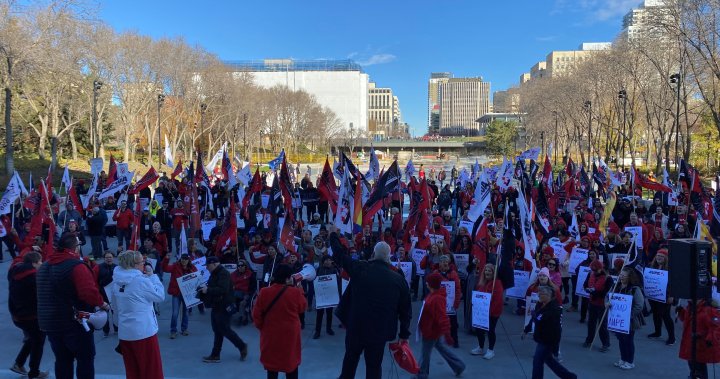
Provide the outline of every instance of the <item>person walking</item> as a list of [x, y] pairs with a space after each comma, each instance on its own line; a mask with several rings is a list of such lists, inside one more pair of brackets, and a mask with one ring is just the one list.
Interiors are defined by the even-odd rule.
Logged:
[[219, 259], [214, 256], [209, 256], [206, 261], [206, 268], [210, 273], [210, 277], [206, 285], [200, 289], [201, 299], [207, 305], [211, 308], [211, 324], [214, 335], [213, 347], [209, 356], [203, 357], [203, 361], [207, 363], [219, 363], [224, 338], [226, 338], [239, 350], [241, 360], [245, 360], [248, 354], [247, 345], [231, 328], [230, 324], [231, 318], [231, 314], [227, 309], [235, 302], [233, 294], [233, 286], [230, 274], [220, 263]]
[[599, 260], [595, 260], [590, 265], [591, 272], [583, 284], [583, 287], [590, 296], [588, 311], [587, 335], [583, 347], [590, 348], [594, 339], [596, 330], [599, 326], [599, 334], [602, 345], [600, 352], [607, 352], [610, 346], [609, 335], [607, 327], [607, 318], [603, 316], [605, 310], [606, 296], [613, 286], [613, 279], [605, 272], [603, 263]]
[[[429, 294], [426, 298], [422, 307], [422, 312], [419, 317], [418, 325], [418, 329], [422, 338], [422, 353], [420, 361], [420, 370], [415, 379], [427, 379], [429, 375], [430, 358], [433, 348], [437, 349], [440, 354], [448, 364], [455, 375], [459, 377], [464, 371], [466, 366], [462, 360], [456, 356], [448, 346], [452, 346], [455, 342], [451, 334], [449, 317], [446, 313], [446, 297], [445, 288], [440, 284], [444, 279], [442, 275], [436, 272], [429, 275], [426, 279]], [[440, 338], [444, 337], [447, 345], [443, 344]]]
[[628, 334], [616, 332], [621, 356], [620, 360], [613, 365], [624, 370], [629, 370], [635, 368], [634, 361], [635, 350], [634, 339], [635, 331], [642, 326], [639, 318], [641, 316], [644, 305], [644, 297], [641, 290], [638, 285], [638, 281], [634, 268], [628, 266], [623, 268], [618, 277], [618, 286], [616, 293], [632, 296], [632, 303], [630, 317], [630, 326]]
[[156, 315], [153, 306], [153, 302], [162, 302], [165, 298], [164, 288], [151, 265], [145, 263], [142, 254], [136, 251], [127, 251], [119, 255], [119, 267], [115, 268], [113, 275], [112, 293], [110, 297], [114, 308], [118, 315], [120, 351], [123, 357], [126, 375], [127, 379], [160, 379], [164, 378], [157, 334], [159, 329]]
[[[8, 273], [9, 288], [8, 307], [13, 322], [23, 333], [23, 345], [10, 370], [21, 375], [31, 378], [47, 378], [49, 373], [40, 371], [40, 367], [46, 336], [40, 329], [37, 316], [37, 297], [36, 274], [37, 270], [42, 264], [42, 257], [39, 252], [31, 251], [24, 256], [22, 263], [12, 266]], [[29, 372], [25, 369], [24, 365], [29, 356]]]
[[336, 259], [352, 278], [338, 306], [339, 319], [346, 327], [345, 352], [340, 379], [354, 379], [361, 354], [365, 355], [366, 379], [381, 378], [381, 365], [386, 343], [397, 338], [402, 341], [410, 337], [411, 303], [409, 287], [403, 275], [390, 269], [390, 246], [384, 242], [379, 242], [375, 245], [372, 257], [368, 260], [353, 260], [346, 247], [341, 243], [336, 227], [331, 225], [328, 229], [330, 245]]
[[555, 347], [559, 345], [561, 334], [562, 307], [556, 300], [555, 290], [549, 286], [541, 286], [538, 290], [538, 302], [532, 314], [532, 318], [525, 327], [522, 337], [524, 339], [527, 334], [533, 331], [533, 339], [537, 344], [533, 360], [533, 364], [532, 379], [542, 379], [544, 376], [544, 365], [547, 365], [560, 379], [576, 379], [577, 375], [571, 372], [559, 363], [554, 356]]
[[74, 373], [78, 379], [90, 379], [95, 377], [94, 366], [95, 346], [92, 330], [85, 330], [82, 325], [76, 318], [76, 311], [94, 312], [97, 306], [108, 311], [110, 306], [103, 300], [91, 270], [80, 259], [77, 237], [68, 235], [60, 239], [57, 250], [50, 255], [47, 261], [37, 271], [38, 320], [40, 329], [46, 333], [55, 356], [55, 378], [60, 379], [73, 379]]
[[267, 379], [277, 379], [280, 371], [286, 373], [286, 379], [298, 379], [298, 368], [301, 362], [301, 340], [300, 315], [304, 313], [307, 307], [307, 302], [300, 286], [292, 286], [293, 282], [292, 278], [293, 270], [288, 264], [282, 264], [276, 268], [271, 281], [271, 285], [260, 290], [256, 303], [253, 309], [253, 322], [260, 332], [260, 361], [267, 372]]
[[177, 322], [179, 313], [182, 308], [181, 335], [186, 336], [189, 334], [187, 330], [189, 325], [188, 310], [181, 293], [176, 279], [198, 270], [191, 261], [188, 254], [181, 254], [180, 261], [173, 264], [169, 264], [170, 255], [168, 253], [162, 261], [162, 270], [171, 274], [167, 293], [172, 296], [172, 310], [170, 328], [170, 339], [175, 339], [177, 336]]
[[443, 282], [452, 282], [454, 285], [453, 302], [452, 307], [448, 307], [446, 310], [450, 324], [451, 335], [453, 342], [452, 346], [455, 348], [459, 348], [458, 331], [457, 311], [461, 303], [462, 295], [461, 281], [458, 274], [450, 265], [450, 255], [443, 255], [439, 257], [438, 269], [433, 272], [440, 274]]

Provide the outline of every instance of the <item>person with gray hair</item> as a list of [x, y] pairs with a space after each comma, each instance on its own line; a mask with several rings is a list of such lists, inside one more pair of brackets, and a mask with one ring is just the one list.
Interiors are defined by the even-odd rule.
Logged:
[[346, 246], [341, 243], [337, 229], [332, 225], [328, 228], [330, 245], [334, 253], [333, 258], [349, 273], [351, 280], [340, 302], [337, 313], [339, 319], [346, 327], [345, 347], [346, 347], [340, 378], [345, 379], [354, 378], [360, 357], [364, 353], [366, 368], [366, 378], [380, 378], [382, 361], [386, 343], [395, 339], [406, 340], [410, 337], [409, 327], [412, 314], [409, 287], [402, 273], [394, 271], [390, 264], [390, 245], [381, 241], [374, 245], [372, 255], [369, 260], [353, 260], [350, 255]]
[[109, 296], [110, 302], [118, 318], [118, 331], [120, 351], [123, 357], [127, 378], [163, 378], [162, 363], [157, 335], [158, 329], [158, 323], [153, 306], [153, 302], [162, 302], [165, 297], [164, 287], [150, 265], [146, 263], [140, 252], [127, 250], [118, 256], [119, 266], [115, 268]]

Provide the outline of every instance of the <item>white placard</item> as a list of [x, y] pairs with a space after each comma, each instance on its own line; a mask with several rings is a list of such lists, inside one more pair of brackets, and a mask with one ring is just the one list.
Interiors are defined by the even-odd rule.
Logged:
[[524, 299], [530, 280], [530, 272], [518, 270], [514, 270], [514, 287], [506, 289], [506, 296], [513, 298], [520, 299]]
[[455, 281], [442, 281], [441, 284], [445, 288], [446, 294], [446, 313], [449, 315], [453, 315], [457, 313], [454, 307], [455, 297]]
[[103, 167], [104, 161], [103, 163], [103, 158], [92, 158], [94, 159], [90, 159], [90, 166], [91, 174], [95, 175], [96, 173], [98, 176], [103, 169]]
[[201, 282], [199, 283], [203, 284], [208, 282], [210, 276], [210, 272], [206, 269], [205, 265], [206, 261], [206, 257], [201, 257], [192, 261], [193, 265], [195, 265], [196, 268], [198, 273], [201, 277]]
[[320, 224], [316, 224], [312, 225], [308, 225], [308, 230], [310, 230], [312, 235], [312, 238], [314, 238], [319, 234], [321, 226]]
[[459, 228], [464, 227], [468, 232], [470, 234], [472, 233], [474, 225], [475, 224], [471, 221], [463, 220], [465, 221], [460, 221], [459, 226]]
[[489, 326], [491, 294], [477, 291], [472, 291], [472, 327], [485, 330], [489, 330]]
[[579, 248], [575, 246], [572, 251], [570, 256], [569, 265], [568, 269], [570, 273], [574, 275], [575, 270], [583, 261], [587, 259], [588, 255], [588, 249]]
[[177, 283], [186, 306], [186, 308], [190, 308], [201, 303], [202, 302], [196, 298], [197, 289], [200, 284], [202, 279], [198, 272], [193, 272], [177, 278]]
[[412, 278], [412, 262], [391, 262], [391, 263], [394, 267], [398, 267], [398, 268], [403, 274], [409, 286], [410, 284], [411, 286]]
[[350, 281], [346, 279], [343, 278], [341, 281], [341, 286], [342, 294], [344, 294], [348, 286]]
[[430, 234], [429, 237], [430, 240], [432, 244], [436, 244], [438, 241], [442, 241], [444, 242], [445, 240], [443, 235], [434, 234]]
[[216, 225], [216, 221], [214, 220], [205, 220], [201, 221], [201, 226], [203, 239], [204, 241], [208, 241], [212, 230]]
[[469, 254], [454, 254], [454, 258], [456, 267], [458, 273], [462, 273], [461, 272], [465, 273], [467, 272], [467, 268], [469, 264]]
[[[538, 302], [539, 302], [539, 298], [538, 293], [533, 293], [529, 296], [526, 296], [525, 299], [526, 303], [525, 316], [524, 327], [528, 324], [532, 318], [533, 313]], [[535, 333], [534, 330], [535, 324], [534, 326], [534, 322], [531, 327], [531, 332]]]
[[454, 232], [453, 231], [453, 227], [450, 225], [444, 225], [444, 228], [450, 233]]
[[639, 250], [643, 249], [643, 233], [642, 226], [627, 226], [623, 229], [628, 232], [632, 233], [634, 237], [636, 248]]
[[577, 285], [575, 291], [576, 295], [586, 298], [590, 297], [588, 293], [585, 290], [584, 285], [585, 281], [590, 273], [590, 268], [582, 265], [579, 269], [578, 274]]
[[627, 295], [614, 293], [610, 295], [610, 307], [608, 311], [608, 325], [607, 323], [608, 330], [625, 334], [629, 334], [631, 321], [631, 316], [633, 297], [632, 295]]
[[673, 192], [668, 193], [668, 206], [677, 206], [678, 204], [677, 194], [673, 191]]
[[339, 296], [337, 279], [337, 275], [324, 275], [320, 276], [317, 276], [314, 281], [315, 298], [316, 304], [316, 309], [328, 308], [337, 306], [339, 302]]
[[222, 264], [222, 265], [227, 271], [231, 273], [237, 270], [237, 264]]
[[267, 209], [268, 207], [270, 195], [268, 194], [261, 194], [261, 207]]
[[411, 255], [416, 264], [417, 270], [418, 275], [422, 276], [426, 275], [424, 270], [420, 268], [420, 263], [427, 253], [426, 250], [416, 248], [412, 250]]
[[552, 237], [548, 242], [549, 246], [553, 248], [555, 257], [561, 262], [559, 263], [563, 263], [567, 260], [568, 256], [567, 252], [564, 248], [565, 245], [556, 237]]
[[114, 226], [117, 224], [116, 220], [113, 220], [113, 216], [114, 216], [116, 210], [105, 210], [107, 217], [107, 221], [105, 225], [106, 227], [109, 226]]
[[146, 262], [150, 264], [154, 271], [155, 270], [157, 269], [157, 259], [149, 258], [151, 257], [146, 257]]
[[647, 299], [665, 303], [667, 300], [668, 271], [664, 270], [649, 268], [645, 267], [643, 275], [644, 293]]
[[127, 176], [129, 172], [129, 170], [128, 163], [117, 163], [116, 166], [117, 177], [123, 176]]

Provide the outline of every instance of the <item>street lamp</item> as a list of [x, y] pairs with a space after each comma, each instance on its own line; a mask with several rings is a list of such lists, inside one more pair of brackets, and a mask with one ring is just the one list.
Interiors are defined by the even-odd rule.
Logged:
[[626, 135], [625, 137], [626, 116], [627, 94], [625, 90], [620, 90], [618, 93], [618, 98], [623, 100], [623, 113], [622, 138], [622, 151], [621, 149], [622, 157], [622, 168], [624, 171], [625, 149]]
[[161, 135], [161, 121], [160, 123], [161, 108], [164, 102], [165, 98], [164, 94], [161, 93], [157, 95], [157, 118], [158, 140], [158, 170], [162, 165], [162, 156], [161, 151], [162, 147], [161, 146], [162, 142]]
[[[555, 149], [558, 149], [558, 113], [557, 111], [553, 111], [555, 118], [554, 143], [555, 147]], [[554, 161], [554, 165], [557, 165], [557, 154], [555, 154]]]
[[97, 117], [97, 102], [98, 92], [101, 88], [103, 84], [100, 80], [93, 80], [93, 101], [92, 118], [91, 133], [93, 141], [93, 151], [95, 159], [99, 156], [99, 148], [100, 144], [99, 139], [99, 135]]
[[679, 151], [678, 146], [679, 136], [679, 132], [680, 124], [679, 126], [680, 98], [681, 76], [679, 73], [677, 73], [670, 76], [670, 84], [676, 84], [676, 101], [675, 124], [675, 164], [677, 168], [679, 163]]
[[243, 150], [245, 158], [245, 160], [249, 162], [250, 161], [248, 157], [247, 151], [246, 138], [246, 128], [247, 118], [247, 113], [244, 113], [243, 116]]
[[588, 112], [588, 165], [589, 165], [591, 161], [592, 149], [591, 141], [592, 129], [592, 103], [590, 100], [586, 100], [584, 103], [585, 110], [586, 108]]

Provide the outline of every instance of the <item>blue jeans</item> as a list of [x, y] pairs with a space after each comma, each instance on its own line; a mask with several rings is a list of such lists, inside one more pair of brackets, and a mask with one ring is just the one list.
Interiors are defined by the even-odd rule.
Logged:
[[422, 353], [420, 363], [420, 370], [416, 378], [419, 379], [424, 379], [428, 378], [429, 372], [430, 358], [433, 348], [437, 349], [441, 356], [443, 357], [450, 367], [455, 375], [458, 375], [464, 371], [466, 366], [463, 361], [454, 354], [440, 339], [430, 340], [423, 338], [422, 345]]
[[615, 333], [618, 340], [621, 358], [624, 362], [633, 363], [634, 361], [634, 354], [635, 350], [634, 341], [634, 330], [631, 330], [629, 334]]
[[186, 331], [188, 328], [189, 320], [188, 315], [188, 311], [183, 299], [182, 296], [172, 296], [172, 308], [171, 323], [170, 327], [171, 329], [171, 333], [177, 333], [177, 321], [180, 309], [182, 309], [181, 331]]
[[[55, 377], [58, 379], [73, 379], [75, 374], [78, 379], [92, 379], [95, 375], [94, 367], [95, 347], [93, 336], [93, 331], [87, 332], [79, 325], [71, 330], [55, 333], [49, 333], [47, 336], [55, 357]], [[75, 362], [78, 362], [75, 368]]]
[[533, 364], [532, 379], [543, 379], [544, 373], [544, 367], [545, 363], [560, 379], [576, 379], [577, 375], [569, 371], [556, 360], [553, 356], [554, 347], [539, 343], [538, 342], [533, 359]]

